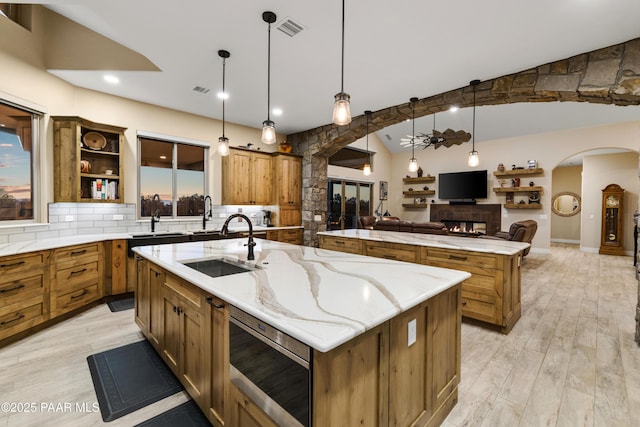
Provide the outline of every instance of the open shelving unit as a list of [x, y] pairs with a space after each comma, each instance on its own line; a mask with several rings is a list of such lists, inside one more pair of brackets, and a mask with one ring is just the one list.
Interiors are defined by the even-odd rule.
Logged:
[[[544, 174], [544, 170], [541, 168], [530, 168], [526, 169], [518, 169], [492, 172], [497, 179], [510, 179], [523, 177], [540, 175]], [[535, 185], [533, 186], [519, 186], [515, 187], [511, 186], [505, 187], [497, 187], [493, 188], [493, 193], [500, 194], [511, 195], [511, 199], [513, 200], [516, 193], [527, 193], [535, 191], [539, 193], [543, 192], [544, 187]], [[542, 205], [539, 203], [506, 203], [505, 201], [504, 206], [507, 209], [541, 209]]]
[[[403, 190], [403, 197], [412, 199], [414, 203], [402, 203], [403, 208], [408, 208], [425, 209], [430, 205], [427, 203], [415, 203], [416, 198], [424, 198], [429, 197], [435, 195], [435, 190], [430, 189], [428, 190], [420, 189], [422, 190]], [[403, 178], [403, 184], [409, 185], [410, 184], [419, 184], [434, 183], [436, 179], [435, 176], [429, 176], [417, 177]]]

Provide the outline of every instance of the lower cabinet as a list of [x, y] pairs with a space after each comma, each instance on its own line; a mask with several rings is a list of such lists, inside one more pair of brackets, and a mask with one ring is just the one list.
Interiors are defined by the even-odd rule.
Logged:
[[240, 390], [232, 384], [230, 384], [230, 402], [231, 408], [230, 412], [229, 425], [247, 427], [279, 427], [276, 423], [260, 408], [248, 397]]
[[228, 415], [229, 399], [229, 350], [228, 329], [229, 315], [225, 302], [210, 295], [206, 300], [209, 305], [208, 314], [207, 330], [206, 335], [209, 341], [205, 341], [209, 375], [208, 382], [209, 387], [205, 403], [206, 414], [210, 422], [215, 426], [219, 427], [223, 426], [244, 425], [231, 423]]
[[363, 246], [364, 246], [363, 240], [342, 237], [321, 235], [319, 237], [319, 242], [320, 248], [325, 249], [338, 251], [356, 254], [364, 254]]
[[267, 230], [266, 235], [267, 239], [269, 240], [292, 244], [303, 245], [303, 228], [295, 228], [292, 229]]

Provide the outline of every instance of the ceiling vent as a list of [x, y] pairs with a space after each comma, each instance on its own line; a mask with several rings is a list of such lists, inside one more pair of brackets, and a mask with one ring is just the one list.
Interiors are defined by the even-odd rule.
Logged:
[[285, 20], [276, 28], [291, 37], [295, 36], [303, 30], [304, 30], [304, 26], [296, 22], [290, 18], [285, 18]]
[[199, 86], [195, 86], [192, 90], [203, 94], [205, 94], [207, 93], [211, 90], [204, 87]]

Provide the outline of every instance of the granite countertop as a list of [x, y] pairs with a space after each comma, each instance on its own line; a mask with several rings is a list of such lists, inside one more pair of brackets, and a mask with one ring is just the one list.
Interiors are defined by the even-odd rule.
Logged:
[[[255, 261], [247, 261], [246, 238], [137, 247], [134, 252], [180, 277], [320, 351], [326, 352], [373, 328], [470, 277], [467, 272], [402, 262], [256, 239]], [[254, 271], [215, 278], [210, 277], [186, 266], [182, 262], [221, 257], [258, 266]]]
[[510, 241], [499, 239], [491, 239], [453, 236], [428, 234], [362, 229], [350, 229], [348, 230], [340, 230], [321, 232], [316, 233], [319, 235], [323, 235], [395, 243], [399, 243], [448, 249], [473, 251], [506, 255], [515, 255], [520, 252], [529, 247], [529, 243]]

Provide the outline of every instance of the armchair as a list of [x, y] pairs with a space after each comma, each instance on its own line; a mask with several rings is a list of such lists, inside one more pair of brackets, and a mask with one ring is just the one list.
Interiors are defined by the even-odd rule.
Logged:
[[[518, 241], [528, 243], [530, 244], [537, 230], [537, 222], [533, 220], [525, 220], [512, 223], [508, 232], [500, 231], [495, 234], [495, 236], [482, 236], [485, 238], [489, 238], [493, 237], [511, 241]], [[530, 248], [528, 248], [523, 251], [523, 256], [526, 256], [529, 252]]]

